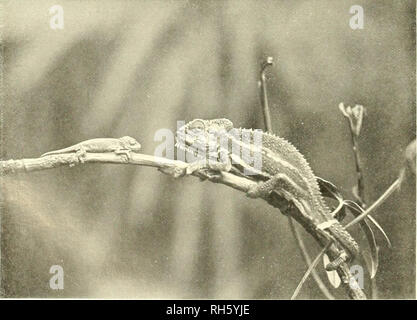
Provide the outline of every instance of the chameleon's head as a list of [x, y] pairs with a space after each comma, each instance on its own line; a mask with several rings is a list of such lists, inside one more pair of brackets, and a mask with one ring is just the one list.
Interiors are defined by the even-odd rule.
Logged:
[[124, 143], [127, 148], [134, 152], [140, 151], [141, 147], [140, 143], [138, 142], [133, 138], [128, 136], [123, 136], [125, 137], [121, 137], [120, 140], [121, 141]]
[[206, 120], [200, 119], [196, 119], [189, 122], [180, 128], [177, 132], [177, 146], [184, 149], [190, 149], [189, 147], [193, 146], [195, 148], [207, 146], [217, 140], [213, 138], [220, 136], [221, 132], [227, 132], [233, 128], [233, 123], [227, 119], [222, 118], [220, 119]]

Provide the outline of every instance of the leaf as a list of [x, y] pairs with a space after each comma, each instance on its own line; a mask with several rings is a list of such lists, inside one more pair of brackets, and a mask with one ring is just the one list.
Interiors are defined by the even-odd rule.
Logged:
[[[392, 246], [391, 241], [386, 233], [376, 220], [370, 215], [369, 215], [364, 219], [370, 221], [381, 233], [383, 235], [386, 242], [390, 249]], [[364, 211], [356, 202], [348, 200], [345, 201], [345, 202], [348, 207], [357, 212], [361, 212], [360, 213], [364, 212]]]
[[415, 175], [416, 173], [416, 140], [414, 139], [407, 147], [405, 152], [405, 156], [408, 164], [408, 166], [413, 174]]
[[[331, 271], [327, 271], [326, 269], [327, 278], [328, 276], [329, 281], [334, 288], [338, 288], [340, 286], [341, 282], [341, 280], [338, 274], [335, 270]], [[330, 263], [330, 261], [327, 255], [325, 253], [323, 256], [323, 263], [325, 268], [326, 266], [326, 265]]]
[[[368, 222], [370, 221], [373, 222], [383, 231], [377, 222], [372, 218], [372, 220], [367, 218], [359, 222], [361, 228], [364, 232], [368, 241], [369, 246], [371, 251], [371, 263], [366, 263], [370, 274], [371, 278], [375, 277], [379, 264], [379, 252], [374, 233]], [[356, 217], [362, 213], [363, 209], [353, 201], [346, 201], [346, 205], [351, 209], [350, 212]], [[385, 232], [382, 233], [386, 236]]]
[[319, 184], [320, 190], [323, 196], [339, 201], [339, 205], [333, 213], [333, 217], [335, 218], [339, 221], [341, 221], [345, 218], [346, 214], [343, 196], [341, 194], [337, 187], [332, 183], [329, 181], [319, 177], [316, 177], [317, 180]]
[[[369, 216], [360, 222], [360, 227], [364, 232], [369, 244], [370, 250], [371, 262], [367, 264], [368, 269], [372, 279], [376, 274], [379, 264], [379, 252], [374, 233], [370, 226], [369, 222], [371, 222], [382, 234], [387, 242], [388, 246], [391, 247], [391, 243], [387, 235], [383, 229], [373, 217]], [[343, 203], [342, 209], [338, 210], [334, 216], [340, 221], [345, 217], [346, 213], [344, 209], [346, 205], [355, 217], [359, 216], [364, 210], [355, 202], [350, 200], [343, 200], [343, 198], [337, 187], [332, 183], [322, 178], [316, 177], [319, 184], [320, 190], [324, 196], [337, 200], [339, 203]]]

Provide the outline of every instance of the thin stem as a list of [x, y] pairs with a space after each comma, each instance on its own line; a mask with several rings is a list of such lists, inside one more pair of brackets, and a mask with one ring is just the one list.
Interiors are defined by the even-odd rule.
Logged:
[[[363, 173], [360, 156], [358, 138], [362, 124], [363, 111], [363, 107], [358, 105], [354, 108], [362, 108], [359, 116], [360, 120], [356, 118], [350, 106], [345, 109], [344, 105], [340, 103], [339, 107], [341, 111], [346, 118], [348, 122], [351, 135], [352, 149], [354, 157], [355, 162], [355, 166], [357, 178], [357, 186], [355, 196], [364, 210], [366, 208], [365, 191], [365, 186]], [[355, 120], [359, 120], [359, 123], [354, 122]]]
[[[400, 174], [400, 177], [384, 192], [379, 199], [374, 202], [370, 207], [357, 217], [345, 226], [346, 229], [356, 224], [367, 217], [368, 215], [380, 205], [393, 193], [400, 187], [404, 174], [404, 170], [402, 170]], [[372, 299], [377, 299], [378, 295], [378, 291], [375, 278], [371, 278], [371, 293]]]
[[[260, 81], [261, 91], [260, 95], [261, 99], [261, 103], [264, 119], [264, 124], [267, 132], [273, 133], [270, 111], [268, 100], [267, 88], [266, 77], [265, 72], [268, 66], [273, 66], [273, 61], [272, 57], [268, 57], [262, 64], [261, 68]], [[307, 266], [311, 266], [311, 259], [307, 251], [303, 241], [296, 228], [290, 216], [288, 216], [288, 220], [291, 232], [296, 241], [299, 248], [304, 261]], [[311, 272], [313, 277], [319, 288], [322, 292], [328, 299], [333, 300], [334, 298], [323, 282], [318, 274], [314, 268]]]
[[327, 250], [329, 249], [333, 242], [334, 241], [330, 241], [321, 251], [310, 265], [303, 277], [299, 283], [293, 294], [291, 298], [291, 300], [294, 300], [298, 295], [304, 283], [310, 274], [311, 273], [312, 273], [314, 269], [317, 265], [319, 261]]
[[357, 178], [357, 197], [361, 207], [365, 209], [367, 206], [365, 196], [365, 188], [364, 177], [360, 158], [358, 142], [357, 137], [354, 133], [351, 126], [352, 145], [353, 153], [354, 153], [355, 163]]
[[[288, 221], [293, 235], [296, 240], [301, 253], [305, 263], [307, 266], [311, 266], [312, 262], [310, 257], [307, 252], [306, 248], [298, 231], [295, 226], [291, 217], [288, 217]], [[326, 297], [326, 298], [330, 300], [334, 300], [335, 299], [321, 279], [315, 269], [312, 269], [311, 274], [312, 272], [312, 276], [317, 284], [319, 288]]]
[[392, 194], [398, 189], [400, 188], [403, 178], [404, 174], [404, 170], [402, 170], [399, 178], [397, 178], [394, 182], [370, 207], [357, 217], [346, 225], [345, 228], [348, 228], [356, 224], [362, 220], [378, 207]]
[[[367, 202], [365, 198], [365, 185], [363, 172], [361, 163], [358, 139], [361, 130], [364, 110], [362, 105], [356, 105], [353, 110], [350, 106], [346, 110], [342, 103], [339, 107], [342, 112], [347, 119], [348, 120], [351, 136], [353, 155], [354, 155], [357, 180], [357, 185], [354, 189], [354, 195], [359, 203], [360, 207], [363, 209], [367, 209]], [[376, 279], [372, 277], [370, 280], [371, 282], [371, 295], [373, 299], [377, 299], [377, 290]]]
[[261, 103], [264, 119], [264, 121], [266, 129], [269, 133], [273, 133], [272, 125], [269, 106], [268, 99], [267, 91], [266, 80], [265, 72], [268, 66], [272, 66], [273, 65], [273, 61], [272, 57], [268, 57], [262, 64], [260, 78], [261, 96]]

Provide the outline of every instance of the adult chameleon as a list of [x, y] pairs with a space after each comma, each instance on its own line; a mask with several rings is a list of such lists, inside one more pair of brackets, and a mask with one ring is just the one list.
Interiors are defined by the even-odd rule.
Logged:
[[[217, 158], [224, 166], [214, 166], [218, 169], [249, 177], [258, 183], [247, 191], [248, 196], [254, 198], [266, 196], [274, 191], [298, 208], [302, 214], [312, 220], [316, 227], [328, 231], [342, 248], [341, 254], [338, 258], [326, 265], [326, 271], [335, 270], [342, 262], [350, 262], [359, 252], [359, 247], [357, 243], [345, 228], [335, 219], [324, 201], [318, 185], [317, 179], [305, 158], [291, 143], [280, 137], [258, 130], [238, 128], [234, 128], [233, 123], [227, 119], [220, 119], [208, 120], [196, 119], [191, 121], [177, 131], [177, 147], [197, 156], [200, 151], [206, 151], [207, 156]], [[261, 160], [259, 169], [245, 159], [244, 154], [258, 154]], [[258, 144], [254, 142], [258, 134]], [[209, 160], [207, 166], [212, 167]], [[202, 166], [195, 166], [195, 170]]]
[[55, 155], [71, 153], [75, 153], [81, 158], [87, 153], [102, 153], [113, 152], [117, 154], [124, 154], [128, 157], [130, 156], [130, 152], [137, 152], [141, 149], [141, 145], [133, 137], [125, 136], [120, 138], [98, 138], [87, 140], [66, 148], [61, 149], [48, 152], [41, 155], [43, 157], [51, 155]]

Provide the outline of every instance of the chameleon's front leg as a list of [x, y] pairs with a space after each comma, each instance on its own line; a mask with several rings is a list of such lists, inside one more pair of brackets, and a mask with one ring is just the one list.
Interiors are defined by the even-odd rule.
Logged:
[[196, 161], [188, 164], [185, 168], [180, 168], [175, 166], [171, 167], [159, 168], [158, 170], [162, 172], [170, 175], [175, 178], [182, 177], [186, 175], [190, 175], [197, 171], [206, 171], [204, 176], [200, 176], [200, 179], [203, 180], [207, 179], [214, 181], [221, 177], [221, 172], [223, 171], [227, 172], [231, 171], [232, 167], [231, 163], [225, 162], [227, 163], [212, 161], [211, 160], [209, 164], [206, 160], [199, 160], [201, 161]]
[[76, 156], [81, 163], [84, 163], [87, 152], [85, 148], [82, 146], [80, 146], [76, 149], [75, 154]]
[[[223, 151], [218, 154], [216, 153], [209, 156], [208, 159], [201, 159], [191, 163], [188, 165], [185, 171], [185, 174], [189, 175], [197, 171], [204, 170], [212, 171], [218, 174], [207, 173], [209, 179], [214, 179], [218, 177], [219, 173], [223, 172], [228, 172], [232, 169], [232, 165], [231, 160], [226, 151]], [[220, 158], [220, 160], [217, 159]]]
[[129, 161], [131, 158], [131, 151], [130, 149], [120, 148], [121, 149], [117, 149], [113, 152], [117, 155], [120, 155], [124, 157], [125, 162], [129, 162]]

